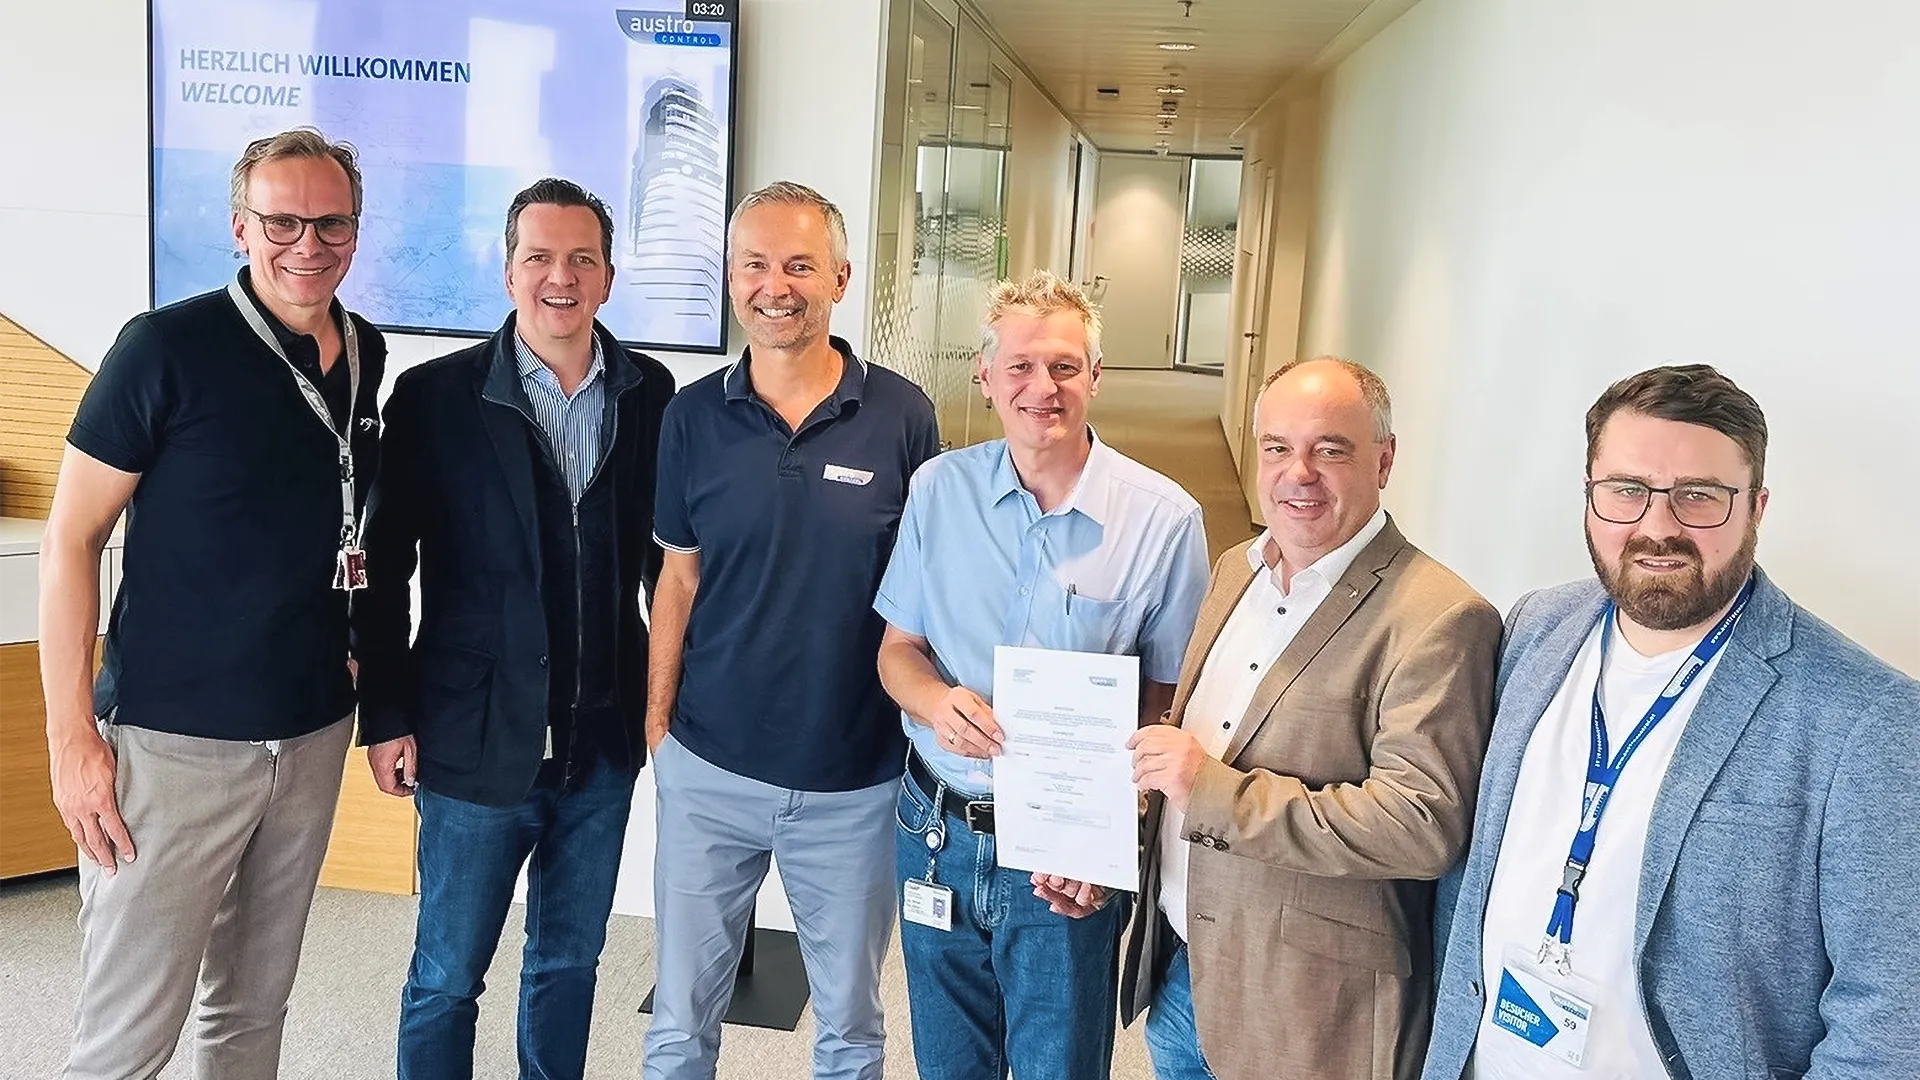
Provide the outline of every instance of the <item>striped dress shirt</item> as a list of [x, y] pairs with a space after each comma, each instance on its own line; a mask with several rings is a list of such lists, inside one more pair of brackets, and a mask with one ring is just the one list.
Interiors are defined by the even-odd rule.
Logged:
[[587, 375], [570, 398], [563, 390], [555, 375], [516, 332], [515, 337], [519, 378], [533, 417], [545, 435], [554, 460], [563, 475], [573, 502], [577, 505], [598, 464], [601, 448], [601, 433], [605, 403], [604, 356], [599, 336], [594, 337], [592, 361]]

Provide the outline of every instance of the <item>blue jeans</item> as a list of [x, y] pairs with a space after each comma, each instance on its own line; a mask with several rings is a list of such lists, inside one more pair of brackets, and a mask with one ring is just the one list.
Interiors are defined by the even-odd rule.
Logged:
[[423, 787], [413, 795], [420, 820], [418, 851], [420, 903], [414, 953], [401, 999], [397, 1058], [399, 1080], [471, 1078], [478, 1000], [503, 927], [521, 865], [527, 865], [526, 942], [523, 956], [517, 1034], [520, 1077], [547, 1080], [582, 1077], [600, 953], [604, 945], [635, 777], [598, 761], [570, 780], [563, 780], [559, 761], [544, 762], [529, 794], [516, 806], [490, 807], [437, 795]]
[[[901, 919], [901, 945], [907, 977], [915, 1057], [922, 1080], [1003, 1080], [1009, 1070], [1021, 1080], [1105, 1080], [1109, 1076], [1116, 1023], [1118, 941], [1131, 902], [1129, 893], [1114, 897], [1103, 909], [1081, 920], [1057, 915], [1033, 895], [1029, 872], [998, 867], [993, 834], [974, 834], [957, 815], [935, 816], [930, 798], [908, 777], [897, 805], [896, 865], [901, 880], [926, 880], [931, 858], [936, 883], [953, 890], [952, 929], [944, 932]], [[938, 819], [945, 838], [938, 852], [931, 854], [927, 837]]]
[[1200, 1046], [1193, 1004], [1188, 947], [1164, 921], [1164, 917], [1155, 911], [1154, 917], [1162, 918], [1161, 940], [1173, 942], [1173, 948], [1148, 1013], [1144, 1035], [1157, 1080], [1216, 1080], [1206, 1062]]

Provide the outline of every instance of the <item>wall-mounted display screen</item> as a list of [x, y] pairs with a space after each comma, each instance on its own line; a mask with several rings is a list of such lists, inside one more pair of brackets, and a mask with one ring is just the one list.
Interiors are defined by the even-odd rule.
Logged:
[[225, 285], [236, 267], [229, 206], [229, 169], [249, 140], [306, 124], [356, 144], [366, 192], [357, 253], [340, 295], [344, 303], [383, 327], [431, 332], [490, 334], [510, 309], [503, 282], [505, 212], [515, 192], [545, 175], [575, 180], [608, 202], [614, 221], [614, 293], [599, 317], [622, 340], [669, 349], [716, 352], [725, 348], [724, 234], [730, 187], [737, 0], [661, 0], [640, 9], [582, 0], [151, 0], [151, 193], [152, 299], [157, 306]]

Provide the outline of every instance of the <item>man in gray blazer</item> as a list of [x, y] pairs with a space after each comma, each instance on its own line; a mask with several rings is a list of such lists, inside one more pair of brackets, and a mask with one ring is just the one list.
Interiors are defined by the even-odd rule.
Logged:
[[1584, 1080], [1626, 1078], [1882, 1080], [1920, 1076], [1920, 954], [1907, 888], [1920, 838], [1920, 687], [1796, 605], [1753, 562], [1768, 493], [1763, 485], [1766, 422], [1755, 400], [1710, 366], [1655, 368], [1614, 384], [1589, 411], [1586, 535], [1598, 578], [1528, 595], [1511, 612], [1497, 688], [1498, 706], [1469, 857], [1441, 888], [1442, 974], [1425, 1080]]

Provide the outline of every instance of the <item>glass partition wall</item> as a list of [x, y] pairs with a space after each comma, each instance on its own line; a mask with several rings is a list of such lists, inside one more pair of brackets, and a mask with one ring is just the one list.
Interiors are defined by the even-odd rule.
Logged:
[[974, 364], [988, 288], [1006, 271], [1005, 211], [1007, 156], [1011, 142], [1011, 75], [985, 30], [964, 10], [945, 13], [931, 0], [913, 0], [895, 87], [901, 101], [897, 204], [890, 204], [884, 161], [880, 215], [899, 213], [897, 233], [882, 232], [882, 251], [876, 265], [875, 342], [886, 353], [875, 358], [902, 371], [926, 389], [937, 407], [943, 443], [956, 447], [998, 435], [998, 426], [974, 384]]
[[1242, 161], [1237, 158], [1196, 158], [1191, 161], [1182, 243], [1174, 359], [1175, 367], [1219, 373], [1223, 370], [1230, 346], [1232, 279]]

